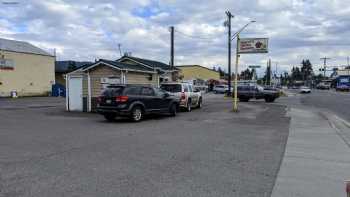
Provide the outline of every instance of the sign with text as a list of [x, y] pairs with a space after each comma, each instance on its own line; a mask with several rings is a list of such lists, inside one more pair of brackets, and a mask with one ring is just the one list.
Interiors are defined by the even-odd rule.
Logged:
[[14, 70], [14, 62], [13, 60], [5, 59], [0, 59], [0, 70]]
[[259, 65], [250, 65], [247, 67], [252, 68], [261, 68], [261, 66]]
[[238, 54], [242, 54], [259, 53], [268, 53], [268, 38], [241, 38], [243, 39], [239, 39], [238, 46]]

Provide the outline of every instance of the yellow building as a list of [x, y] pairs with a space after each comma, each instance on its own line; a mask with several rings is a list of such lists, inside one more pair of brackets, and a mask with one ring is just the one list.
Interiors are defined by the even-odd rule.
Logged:
[[51, 90], [51, 86], [55, 83], [55, 73], [54, 69], [55, 57], [46, 52], [45, 51], [26, 42], [4, 39], [0, 39], [0, 97], [6, 97], [11, 95], [11, 92], [16, 92], [18, 96], [27, 96], [48, 95]]
[[183, 76], [183, 80], [188, 80], [201, 79], [207, 81], [205, 80], [213, 79], [218, 80], [220, 79], [220, 75], [219, 72], [215, 71], [205, 67], [198, 65], [183, 65], [181, 66], [177, 66], [178, 69], [180, 69], [180, 76]]

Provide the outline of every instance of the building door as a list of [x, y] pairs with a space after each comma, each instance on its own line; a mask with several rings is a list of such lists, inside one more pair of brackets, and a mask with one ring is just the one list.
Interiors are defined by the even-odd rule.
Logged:
[[68, 90], [69, 108], [70, 111], [83, 111], [83, 107], [82, 88], [82, 77], [70, 77], [69, 80], [69, 86]]

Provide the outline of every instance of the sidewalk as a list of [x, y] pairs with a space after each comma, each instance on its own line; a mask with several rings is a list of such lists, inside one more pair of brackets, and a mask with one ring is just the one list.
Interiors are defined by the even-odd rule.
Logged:
[[339, 123], [333, 123], [334, 118], [329, 118], [323, 115], [308, 111], [292, 108], [289, 114], [291, 117], [290, 131], [285, 154], [276, 182], [275, 186], [273, 190], [272, 197], [324, 197], [346, 197], [344, 180], [350, 179], [350, 148], [346, 142], [347, 139], [340, 134], [340, 129], [347, 129], [346, 133], [350, 128], [334, 128]]
[[21, 97], [19, 98], [0, 98], [0, 110], [11, 110], [15, 109], [32, 108], [39, 108], [56, 107], [60, 107], [64, 108], [65, 106], [65, 98], [59, 97]]

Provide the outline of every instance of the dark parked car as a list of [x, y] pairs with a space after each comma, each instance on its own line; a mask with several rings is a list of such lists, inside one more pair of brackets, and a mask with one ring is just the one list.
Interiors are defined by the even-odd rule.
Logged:
[[118, 116], [125, 116], [130, 118], [136, 122], [141, 120], [146, 114], [159, 113], [167, 113], [173, 116], [176, 116], [179, 106], [179, 100], [160, 89], [155, 88], [147, 86], [127, 85], [119, 85], [115, 86], [109, 86], [102, 94], [98, 99], [98, 103], [97, 112], [103, 115], [106, 119], [110, 121], [114, 120]]
[[278, 98], [280, 93], [279, 92], [277, 89], [270, 88], [264, 89], [264, 87], [257, 85], [241, 85], [243, 86], [238, 86], [237, 91], [238, 89], [237, 93], [238, 97], [241, 102], [247, 102], [251, 99], [265, 99], [266, 102], [274, 102], [275, 99]]

